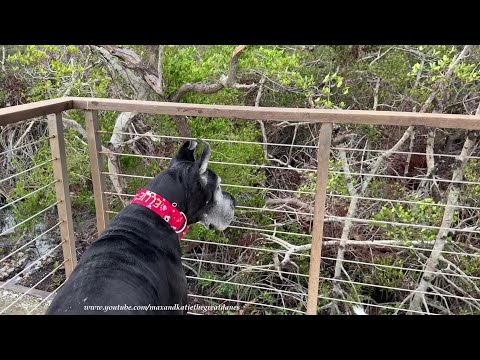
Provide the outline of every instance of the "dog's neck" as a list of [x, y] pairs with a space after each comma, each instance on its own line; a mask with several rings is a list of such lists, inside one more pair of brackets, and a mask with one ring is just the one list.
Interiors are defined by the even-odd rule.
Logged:
[[175, 179], [175, 174], [167, 171], [158, 175], [146, 188], [146, 189], [154, 192], [160, 195], [172, 204], [177, 203], [176, 208], [180, 211], [185, 213], [188, 218], [187, 196], [185, 189], [182, 184]]

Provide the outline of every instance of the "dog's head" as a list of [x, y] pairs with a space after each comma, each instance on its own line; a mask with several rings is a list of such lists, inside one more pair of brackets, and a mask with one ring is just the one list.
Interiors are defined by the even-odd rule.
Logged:
[[199, 140], [204, 146], [202, 153], [198, 159], [195, 159], [195, 149], [197, 146], [197, 141], [186, 141], [169, 163], [169, 169], [182, 174], [179, 179], [183, 184], [187, 194], [187, 214], [188, 224], [199, 223], [203, 225], [208, 229], [224, 230], [232, 221], [234, 217], [234, 209], [236, 202], [232, 195], [221, 190], [221, 178], [208, 168], [208, 164], [211, 152], [209, 144]]

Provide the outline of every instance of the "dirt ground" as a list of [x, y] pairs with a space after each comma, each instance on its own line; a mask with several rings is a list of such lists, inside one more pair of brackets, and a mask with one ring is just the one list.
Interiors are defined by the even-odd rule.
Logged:
[[[41, 315], [45, 313], [50, 303], [51, 299], [46, 300], [42, 303], [43, 298], [34, 296], [27, 294], [22, 297], [19, 301], [5, 311], [2, 315], [28, 315], [31, 311], [31, 315]], [[21, 293], [14, 291], [4, 289], [0, 289], [0, 309], [4, 309], [12, 303], [17, 299], [23, 295]]]
[[[0, 288], [0, 311], [8, 306], [18, 298], [27, 290], [39, 282], [56, 267], [63, 261], [63, 255], [60, 247], [50, 258], [42, 263], [42, 267], [30, 275], [19, 280], [15, 285], [23, 291], [20, 291], [7, 287]], [[22, 315], [27, 314], [39, 304], [47, 294], [52, 292], [65, 281], [65, 275], [64, 268], [62, 265], [53, 275], [49, 276], [34, 288], [43, 292], [43, 296], [32, 296], [28, 294], [24, 296], [15, 304], [6, 310], [3, 314], [18, 315]], [[87, 247], [96, 239], [97, 233], [95, 215], [84, 209], [76, 209], [76, 214], [74, 221], [74, 228], [76, 243], [77, 259], [81, 256]], [[35, 309], [32, 313], [38, 315], [45, 312], [54, 296], [44, 302]], [[3, 280], [8, 282], [8, 279]]]

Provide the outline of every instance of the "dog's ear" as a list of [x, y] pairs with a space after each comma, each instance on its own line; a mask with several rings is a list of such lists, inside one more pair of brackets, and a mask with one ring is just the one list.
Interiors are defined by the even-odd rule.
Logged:
[[198, 169], [198, 173], [202, 186], [206, 186], [207, 185], [208, 175], [207, 171], [209, 159], [210, 159], [211, 151], [209, 144], [203, 141], [200, 141], [204, 144], [204, 148], [200, 158], [197, 159], [195, 165], [196, 169]]
[[194, 155], [194, 151], [197, 145], [197, 142], [193, 140], [187, 140], [178, 151], [176, 155], [172, 158], [169, 164], [169, 167], [172, 167], [176, 162], [183, 161], [189, 161], [194, 162], [195, 160]]

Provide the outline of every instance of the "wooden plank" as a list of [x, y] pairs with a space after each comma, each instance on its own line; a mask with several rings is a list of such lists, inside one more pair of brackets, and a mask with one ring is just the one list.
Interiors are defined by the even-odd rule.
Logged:
[[[28, 295], [44, 299], [44, 298], [48, 297], [51, 293], [49, 292], [37, 289], [31, 289], [31, 288], [16, 284], [9, 283], [1, 281], [0, 282], [0, 286], [3, 289], [18, 293], [23, 294], [28, 292], [27, 296]], [[51, 299], [54, 297], [52, 296], [49, 298]]]
[[480, 130], [480, 116], [471, 115], [442, 114], [403, 112], [347, 110], [262, 107], [190, 104], [130, 100], [64, 97], [66, 98], [54, 99], [0, 109], [0, 126], [28, 119], [74, 108], [89, 110], [129, 111], [157, 114], [216, 117], [223, 117], [241, 119], [301, 122], [329, 122], [341, 124], [362, 124], [408, 126], [412, 125], [419, 126], [428, 126], [442, 128], [469, 129]]
[[65, 97], [66, 98], [61, 98], [42, 101], [21, 105], [4, 108], [0, 109], [0, 126], [3, 126], [20, 121], [42, 116], [67, 110], [73, 108], [73, 99]]
[[222, 117], [238, 119], [244, 119], [301, 122], [316, 122], [344, 124], [363, 124], [405, 126], [428, 126], [442, 128], [455, 128], [480, 130], [480, 116], [472, 115], [402, 112], [376, 111], [350, 110], [322, 109], [290, 108], [239, 106], [213, 105], [127, 100], [91, 98], [73, 98], [73, 106], [80, 109], [93, 110], [125, 111], [157, 114], [200, 116], [209, 117]]
[[60, 180], [55, 183], [57, 201], [60, 201], [57, 206], [60, 224], [61, 239], [64, 241], [62, 246], [65, 263], [65, 267], [66, 277], [69, 277], [77, 263], [74, 232], [71, 209], [71, 205], [68, 174], [66, 158], [65, 146], [62, 117], [61, 113], [48, 115], [49, 136], [53, 136], [50, 141], [52, 156], [55, 160], [53, 162], [53, 171], [55, 180]]
[[323, 230], [326, 196], [326, 191], [328, 179], [328, 172], [332, 130], [332, 123], [324, 123], [321, 128], [319, 138], [319, 145], [317, 159], [317, 171], [314, 214], [312, 237], [312, 243], [310, 255], [309, 283], [308, 288], [307, 311], [307, 315], [316, 315], [317, 311], [318, 295], [321, 255], [323, 236]]
[[98, 132], [99, 128], [98, 119], [98, 112], [87, 110], [85, 113], [85, 118], [88, 141], [89, 154], [90, 160], [94, 195], [96, 211], [98, 236], [105, 230], [105, 229], [109, 221], [108, 206], [106, 196], [103, 195], [106, 190], [105, 183], [105, 176], [102, 174], [103, 170], [103, 164], [100, 152], [102, 151], [101, 136]]

